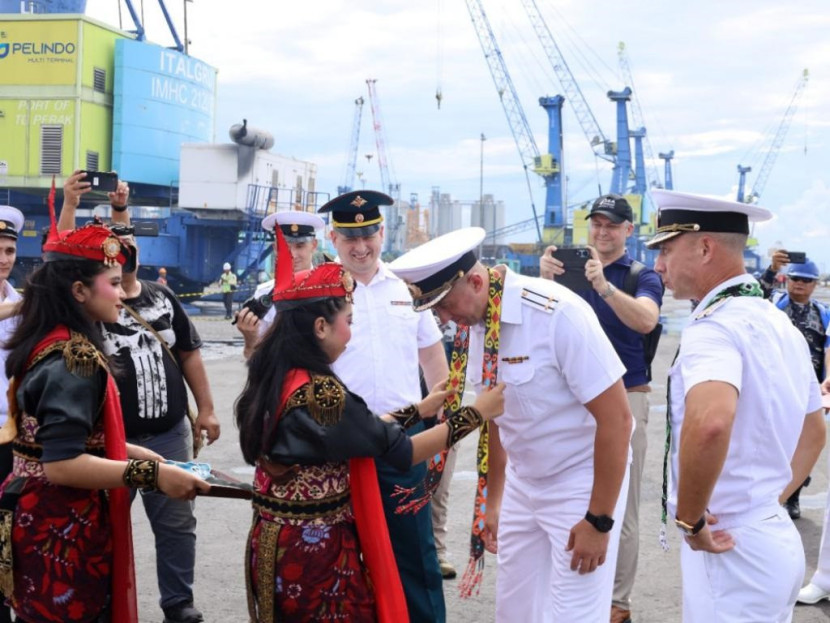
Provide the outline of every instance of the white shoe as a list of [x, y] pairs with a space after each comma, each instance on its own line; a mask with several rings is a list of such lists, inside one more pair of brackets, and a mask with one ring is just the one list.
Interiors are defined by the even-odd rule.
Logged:
[[830, 591], [821, 588], [813, 583], [809, 583], [800, 590], [797, 598], [797, 602], [805, 604], [815, 604], [823, 600], [830, 599]]

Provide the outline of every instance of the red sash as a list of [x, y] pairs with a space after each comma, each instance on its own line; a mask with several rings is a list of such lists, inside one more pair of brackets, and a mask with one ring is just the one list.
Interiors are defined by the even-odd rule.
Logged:
[[[129, 491], [125, 486], [109, 490], [108, 502], [113, 554], [113, 564], [111, 580], [111, 620], [127, 623], [134, 623], [138, 621], [130, 510], [130, 498]], [[116, 385], [111, 375], [107, 372], [107, 382], [103, 407], [105, 446], [106, 457], [111, 460], [126, 461], [127, 456], [123, 418]], [[49, 333], [34, 348], [29, 358], [29, 364], [39, 352], [55, 342], [71, 340], [70, 331], [64, 326], [58, 326]]]
[[[404, 623], [409, 621], [408, 612], [401, 582], [391, 546], [389, 534], [381, 501], [376, 469], [373, 459], [365, 457], [349, 459], [350, 486], [355, 523], [363, 556], [373, 587], [379, 623]], [[311, 380], [307, 370], [293, 369], [285, 375], [278, 413], [282, 414], [285, 404], [292, 393]]]

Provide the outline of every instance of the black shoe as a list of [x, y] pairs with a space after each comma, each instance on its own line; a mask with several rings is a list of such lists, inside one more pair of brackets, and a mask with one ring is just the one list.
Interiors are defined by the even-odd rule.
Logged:
[[796, 520], [801, 517], [800, 504], [798, 500], [794, 500], [790, 499], [792, 500], [787, 500], [784, 505], [789, 515], [792, 520]]
[[199, 610], [195, 608], [192, 601], [184, 601], [169, 607], [163, 608], [164, 616], [163, 623], [203, 623], [204, 619], [202, 614]]

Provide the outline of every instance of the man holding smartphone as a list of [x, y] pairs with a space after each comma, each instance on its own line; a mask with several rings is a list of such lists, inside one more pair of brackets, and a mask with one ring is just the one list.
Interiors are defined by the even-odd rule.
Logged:
[[[294, 272], [309, 270], [313, 267], [312, 260], [318, 246], [317, 233], [323, 230], [325, 223], [321, 217], [309, 212], [293, 210], [287, 210], [272, 213], [263, 218], [261, 224], [263, 230], [275, 235], [276, 226], [281, 229], [292, 255]], [[261, 319], [252, 309], [243, 306], [236, 316], [236, 327], [243, 336], [244, 341], [243, 356], [249, 358], [260, 338], [276, 319], [276, 310], [272, 305]], [[255, 289], [254, 298], [273, 295], [274, 279], [262, 283]], [[276, 258], [276, 246], [274, 252]]]
[[[817, 265], [803, 253], [778, 250], [773, 253], [771, 264], [759, 280], [765, 295], [780, 309], [786, 313], [795, 327], [799, 329], [809, 345], [812, 364], [818, 381], [822, 387], [822, 393], [830, 393], [830, 380], [827, 376], [827, 371], [830, 364], [830, 336], [827, 329], [830, 324], [830, 308], [812, 297], [820, 275]], [[784, 504], [791, 519], [795, 520], [800, 518], [800, 490], [809, 484], [809, 477], [789, 497]], [[787, 283], [786, 291], [773, 289], [779, 271], [786, 266]]]
[[[626, 249], [626, 241], [634, 232], [632, 208], [623, 196], [610, 194], [597, 198], [586, 218], [590, 219], [591, 257], [585, 264], [585, 277], [592, 289], [576, 291], [595, 310], [601, 326], [626, 368], [623, 379], [630, 407], [635, 420], [635, 428], [631, 439], [632, 459], [626, 510], [623, 522], [614, 585], [610, 623], [631, 623], [631, 595], [637, 568], [639, 543], [639, 510], [640, 490], [647, 440], [646, 436], [649, 408], [650, 363], [647, 359], [644, 337], [656, 328], [664, 289], [660, 278], [653, 270], [631, 260]], [[564, 265], [553, 254], [557, 247], [549, 246], [540, 259], [540, 275], [553, 280], [564, 272]], [[630, 282], [636, 284], [631, 293], [626, 285]]]

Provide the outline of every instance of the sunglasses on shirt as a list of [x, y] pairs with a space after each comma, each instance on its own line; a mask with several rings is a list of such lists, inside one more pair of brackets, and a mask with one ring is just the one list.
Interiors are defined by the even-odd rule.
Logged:
[[791, 282], [792, 281], [802, 283], [812, 283], [816, 281], [814, 278], [801, 277], [797, 276], [794, 276], [790, 277]]

